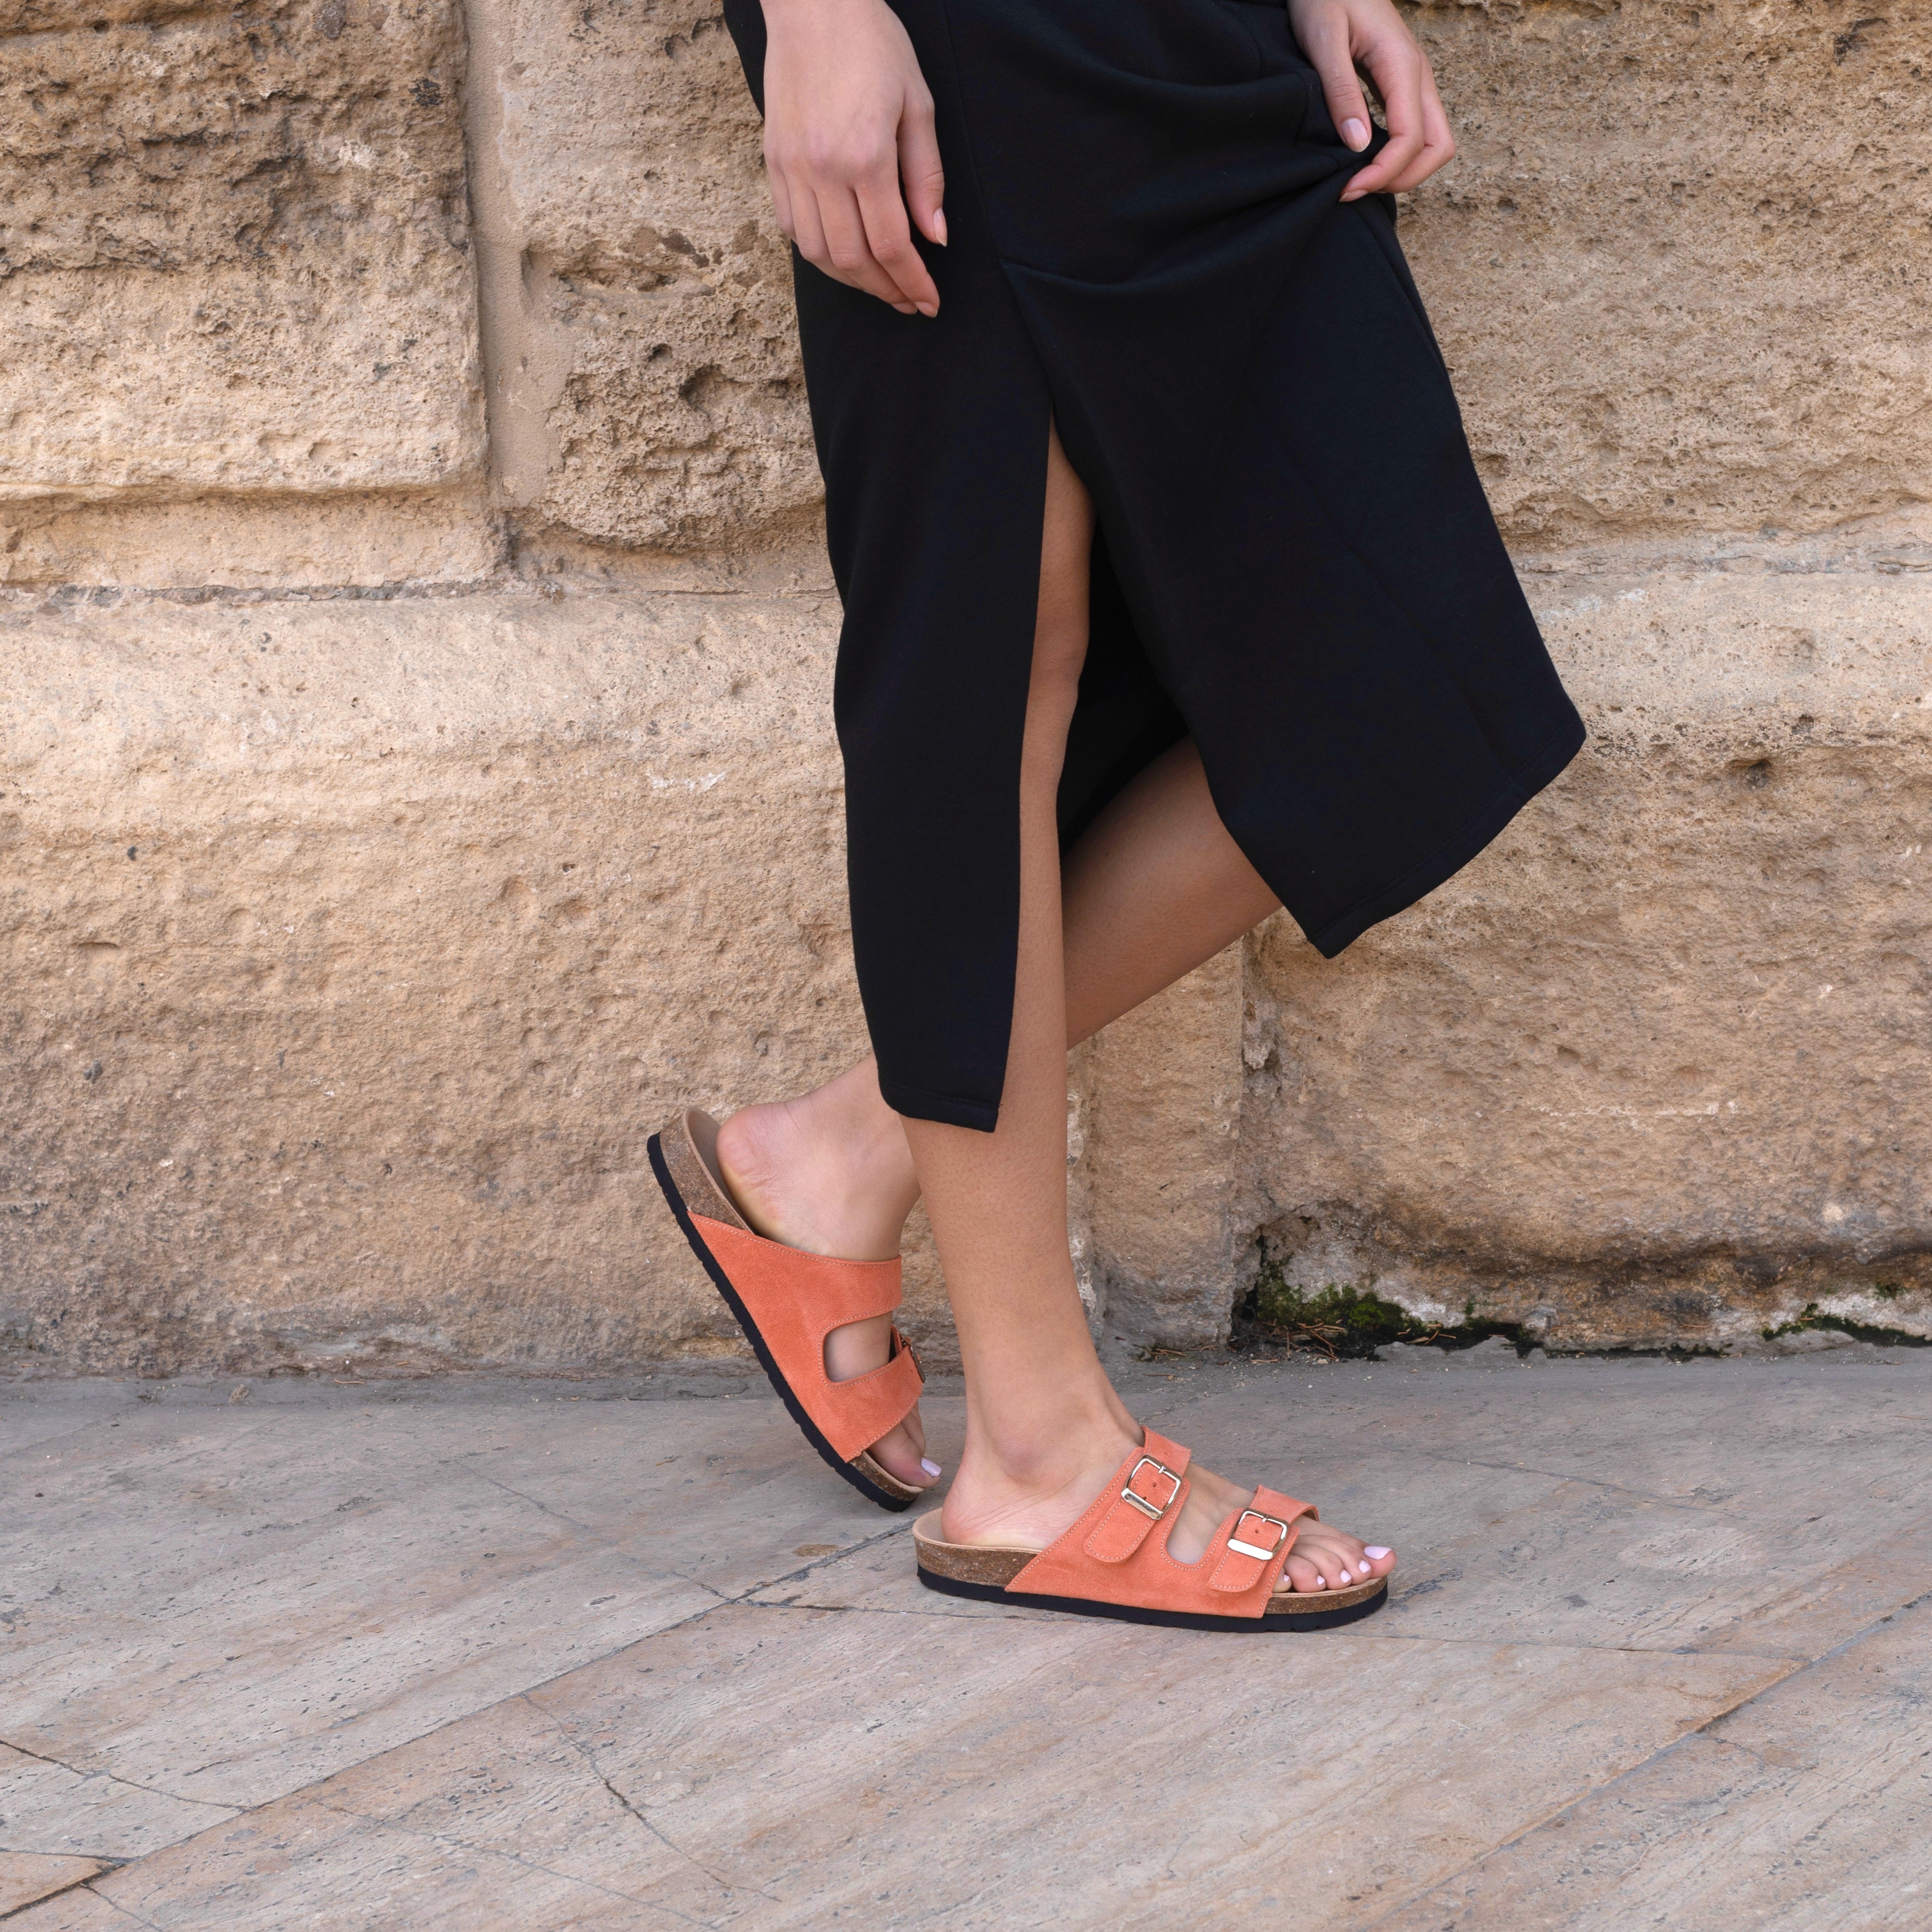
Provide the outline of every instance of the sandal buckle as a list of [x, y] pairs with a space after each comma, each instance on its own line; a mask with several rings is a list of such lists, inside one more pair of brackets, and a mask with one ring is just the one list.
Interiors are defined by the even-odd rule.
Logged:
[[[1158, 1521], [1179, 1493], [1183, 1480], [1179, 1474], [1150, 1456], [1142, 1455], [1132, 1469], [1120, 1493], [1120, 1498], [1152, 1520]], [[1132, 1486], [1144, 1469], [1150, 1469], [1172, 1484], [1168, 1495], [1159, 1505], [1136, 1492]]]
[[[1226, 1546], [1229, 1550], [1264, 1562], [1269, 1560], [1281, 1549], [1289, 1533], [1289, 1525], [1286, 1522], [1252, 1510], [1244, 1510], [1238, 1518]], [[1278, 1533], [1271, 1546], [1265, 1550], [1252, 1543], [1240, 1539], [1239, 1534], [1250, 1520], [1273, 1527]]]

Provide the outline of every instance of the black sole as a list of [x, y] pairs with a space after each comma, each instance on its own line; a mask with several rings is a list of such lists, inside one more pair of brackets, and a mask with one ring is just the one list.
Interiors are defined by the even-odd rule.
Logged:
[[662, 1150], [660, 1135], [652, 1134], [646, 1147], [654, 1174], [686, 1239], [704, 1267], [753, 1348], [768, 1378], [797, 1426], [827, 1466], [861, 1494], [888, 1512], [902, 1513], [921, 1498], [919, 1494], [902, 1500], [892, 1497], [840, 1457], [803, 1408], [778, 1366], [756, 1324], [722, 1268], [694, 1227], [686, 1205], [670, 1174]]
[[958, 1598], [1048, 1610], [1066, 1614], [1192, 1630], [1240, 1634], [1300, 1632], [1330, 1629], [1357, 1622], [1384, 1608], [1388, 1600], [1388, 1587], [1355, 1605], [1304, 1614], [1266, 1613], [1259, 1618], [1220, 1617], [1008, 1591], [1000, 1586], [970, 1582], [941, 1576], [920, 1566], [918, 1580], [926, 1588]]

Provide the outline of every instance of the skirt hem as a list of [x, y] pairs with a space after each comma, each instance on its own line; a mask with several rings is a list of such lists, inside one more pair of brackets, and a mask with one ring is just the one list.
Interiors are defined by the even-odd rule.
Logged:
[[1348, 910], [1306, 937], [1324, 958], [1334, 958], [1372, 926], [1408, 908], [1451, 878], [1493, 840], [1534, 796], [1547, 786], [1570, 763], [1588, 739], [1582, 720], [1574, 714], [1569, 724], [1547, 742], [1544, 750], [1511, 773], [1450, 838], [1396, 879], [1360, 899]]
[[881, 1071], [879, 1078], [881, 1094], [888, 1106], [902, 1116], [992, 1133], [996, 1130], [999, 1105], [930, 1093], [892, 1081]]

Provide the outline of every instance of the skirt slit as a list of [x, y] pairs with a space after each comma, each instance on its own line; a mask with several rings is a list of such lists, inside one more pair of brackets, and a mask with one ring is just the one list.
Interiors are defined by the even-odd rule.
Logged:
[[[934, 97], [950, 245], [919, 244], [942, 298], [938, 318], [907, 317], [794, 258], [802, 353], [826, 498], [827, 547], [844, 606], [834, 705], [845, 772], [854, 961], [886, 1099], [904, 1114], [990, 1131], [997, 1123], [1011, 1023], [1018, 940], [1019, 760], [1036, 622], [1048, 424], [1094, 500], [1089, 644], [1057, 804], [1064, 847], [1161, 752], [1191, 734], [1226, 828], [1317, 949], [1330, 957], [1457, 871], [1576, 754], [1584, 731], [1544, 648], [1483, 494], [1443, 361], [1394, 232], [1393, 203], [1339, 198], [1365, 159], [1342, 145], [1280, 0], [892, 0]], [[758, 0], [724, 0], [752, 92], [761, 100], [765, 30]]]

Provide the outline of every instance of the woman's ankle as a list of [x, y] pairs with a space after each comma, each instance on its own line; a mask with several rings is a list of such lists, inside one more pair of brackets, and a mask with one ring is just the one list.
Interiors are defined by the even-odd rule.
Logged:
[[917, 1197], [917, 1184], [898, 1117], [878, 1097], [876, 1082], [862, 1066], [794, 1100], [747, 1108], [729, 1118], [720, 1130], [718, 1150], [722, 1178], [758, 1231], [788, 1245], [854, 1259], [886, 1258], [898, 1252], [903, 1224]]
[[1117, 1404], [1096, 1398], [1074, 1405], [1056, 1404], [1050, 1417], [1024, 1416], [1001, 1418], [991, 1424], [969, 1414], [967, 1439], [944, 1508], [944, 1532], [950, 1540], [970, 1541], [1052, 1540], [1082, 1514], [1112, 1473], [1140, 1441], [1140, 1433]]

